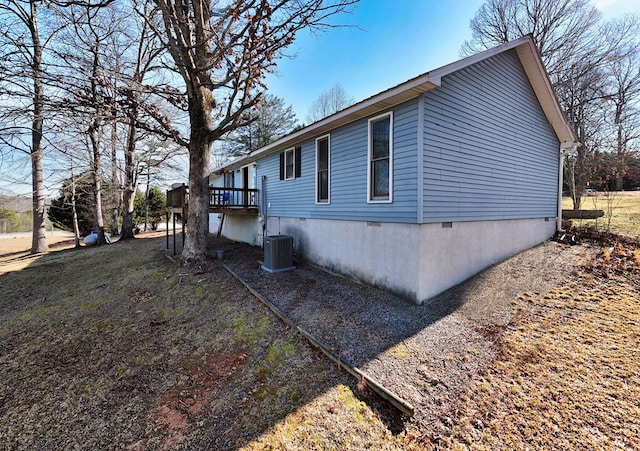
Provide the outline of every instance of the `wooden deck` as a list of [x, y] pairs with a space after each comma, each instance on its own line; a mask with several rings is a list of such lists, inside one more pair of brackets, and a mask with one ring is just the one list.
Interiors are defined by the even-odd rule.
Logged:
[[[231, 188], [227, 187], [210, 187], [209, 204], [209, 212], [214, 213], [245, 215], [257, 215], [259, 211], [258, 204], [258, 189]], [[171, 190], [167, 191], [167, 211], [169, 212], [186, 214], [188, 210], [188, 189], [186, 185], [182, 185]]]
[[[223, 214], [218, 230], [217, 237], [220, 237], [225, 215], [229, 214], [236, 215], [258, 215], [259, 211], [258, 205], [259, 191], [256, 189], [249, 189], [222, 187], [210, 187], [209, 202], [209, 212]], [[167, 215], [166, 249], [170, 249], [170, 236], [169, 232], [170, 226], [169, 222], [172, 215], [173, 219], [173, 253], [175, 256], [180, 246], [176, 238], [176, 216], [181, 214], [182, 230], [182, 246], [184, 246], [184, 227], [188, 227], [186, 223], [188, 210], [189, 195], [187, 186], [183, 184], [167, 191], [166, 197], [167, 201], [166, 211]]]

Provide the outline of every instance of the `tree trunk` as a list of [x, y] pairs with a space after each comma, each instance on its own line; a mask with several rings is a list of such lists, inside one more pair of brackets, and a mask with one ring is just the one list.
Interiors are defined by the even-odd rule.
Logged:
[[34, 91], [33, 106], [34, 114], [32, 124], [32, 147], [31, 152], [32, 182], [33, 227], [31, 253], [47, 252], [48, 248], [46, 237], [45, 213], [46, 209], [43, 170], [43, 155], [42, 142], [44, 107], [44, 91], [42, 67], [42, 53], [37, 22], [37, 5], [35, 0], [30, 0], [31, 12], [31, 31], [33, 46], [33, 75]]
[[583, 122], [579, 121], [576, 124], [576, 128], [578, 141], [583, 144], [577, 147], [575, 158], [572, 166], [571, 185], [571, 195], [573, 202], [573, 206], [574, 210], [581, 210], [581, 205], [582, 197], [585, 191], [587, 184], [591, 176], [593, 155], [585, 136], [585, 128]]
[[[192, 138], [190, 145], [189, 196], [188, 211], [186, 221], [183, 225], [183, 230], [186, 226], [185, 242], [181, 258], [185, 262], [197, 262], [205, 259], [208, 241], [209, 219], [209, 185], [208, 181], [209, 171], [209, 152], [211, 144], [206, 139], [200, 143]], [[192, 150], [199, 144], [201, 151], [197, 152]]]
[[122, 199], [120, 181], [119, 179], [117, 159], [117, 122], [114, 120], [112, 124], [111, 149], [111, 165], [112, 187], [112, 218], [111, 232], [112, 236], [119, 234], [119, 223]]
[[183, 262], [197, 262], [205, 259], [207, 250], [209, 226], [209, 175], [211, 140], [209, 132], [212, 96], [211, 91], [202, 86], [197, 94], [189, 98], [190, 123], [191, 127], [189, 149], [189, 194], [188, 211], [186, 221], [183, 225], [185, 232], [185, 241], [181, 257]]
[[72, 219], [74, 232], [74, 236], [75, 248], [80, 248], [80, 235], [79, 228], [77, 211], [76, 206], [76, 191], [75, 178], [73, 166], [73, 162], [72, 160], [71, 173], [71, 197]]
[[92, 148], [91, 171], [93, 180], [94, 198], [94, 228], [97, 232], [97, 240], [96, 245], [100, 246], [106, 243], [104, 227], [104, 221], [102, 211], [102, 194], [100, 168], [100, 154], [98, 132], [97, 128], [99, 127], [95, 122], [91, 125], [89, 133]]
[[626, 148], [622, 124], [620, 118], [622, 113], [618, 107], [615, 120], [617, 127], [617, 147], [616, 170], [614, 181], [614, 191], [622, 191], [623, 187], [623, 177], [626, 171]]
[[122, 228], [120, 240], [125, 240], [135, 238], [133, 218], [135, 193], [137, 188], [137, 180], [134, 161], [135, 160], [136, 140], [136, 112], [134, 111], [129, 121], [129, 127], [127, 140], [127, 144], [125, 150], [125, 162], [123, 194], [123, 203], [124, 211]]
[[148, 165], [147, 166], [147, 176], [145, 192], [145, 210], [144, 225], [144, 229], [145, 233], [148, 229], [149, 213], [149, 199], [150, 177], [150, 169]]

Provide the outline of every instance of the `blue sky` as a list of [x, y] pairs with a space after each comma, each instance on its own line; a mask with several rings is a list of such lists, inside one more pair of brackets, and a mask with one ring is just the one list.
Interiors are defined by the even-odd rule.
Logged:
[[[306, 119], [311, 105], [319, 95], [337, 83], [357, 102], [423, 73], [459, 59], [462, 43], [472, 37], [468, 24], [484, 1], [477, 0], [362, 0], [353, 13], [336, 18], [335, 23], [354, 25], [350, 28], [335, 28], [316, 34], [302, 33], [289, 51], [296, 57], [279, 61], [277, 74], [266, 79], [269, 93], [284, 98], [286, 104], [292, 106], [300, 122], [308, 123]], [[640, 0], [597, 0], [592, 2], [608, 18], [621, 15], [628, 12], [640, 12]]]
[[[454, 61], [460, 57], [460, 49], [464, 41], [471, 38], [469, 22], [485, 0], [361, 0], [353, 14], [336, 17], [336, 23], [352, 25], [352, 28], [334, 28], [318, 34], [302, 33], [289, 51], [295, 58], [279, 60], [276, 76], [271, 76], [266, 80], [270, 93], [283, 98], [286, 104], [292, 106], [300, 122], [307, 122], [307, 115], [312, 102], [338, 82], [355, 101], [359, 101], [423, 73]], [[0, 194], [30, 191], [29, 160], [24, 158], [22, 168], [0, 163]], [[592, 4], [602, 11], [606, 20], [630, 12], [640, 13], [640, 0], [593, 0]], [[24, 184], [16, 185], [15, 178], [24, 178]], [[50, 182], [52, 192], [56, 192], [59, 186]], [[6, 173], [8, 166], [12, 169], [12, 175]]]

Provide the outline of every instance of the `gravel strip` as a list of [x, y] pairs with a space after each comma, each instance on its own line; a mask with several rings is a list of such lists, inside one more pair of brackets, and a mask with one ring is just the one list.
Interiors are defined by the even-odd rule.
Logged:
[[241, 276], [247, 283], [280, 309], [293, 321], [330, 347], [333, 352], [371, 376], [414, 406], [417, 412], [407, 425], [416, 427], [437, 426], [447, 419], [440, 418], [447, 406], [458, 397], [465, 385], [484, 367], [495, 358], [498, 341], [504, 328], [531, 303], [519, 302], [519, 296], [543, 296], [566, 277], [591, 250], [584, 246], [567, 247], [554, 242], [546, 242], [484, 271], [478, 275], [432, 299], [425, 305], [417, 306], [384, 291], [329, 273], [309, 264], [299, 263], [295, 271], [272, 274], [261, 269], [258, 261], [262, 259], [262, 250], [242, 244], [217, 240], [211, 243], [212, 248], [225, 250], [224, 263]]

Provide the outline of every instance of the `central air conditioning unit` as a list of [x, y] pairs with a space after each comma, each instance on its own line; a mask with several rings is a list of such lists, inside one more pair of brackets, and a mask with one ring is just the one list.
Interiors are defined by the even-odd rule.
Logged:
[[272, 273], [281, 272], [296, 269], [293, 265], [293, 237], [284, 235], [278, 235], [276, 236], [267, 236], [264, 240], [264, 263], [260, 268]]

